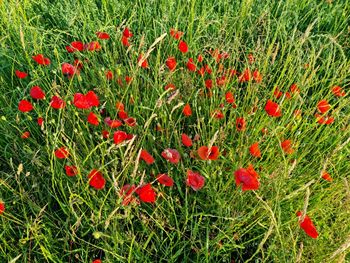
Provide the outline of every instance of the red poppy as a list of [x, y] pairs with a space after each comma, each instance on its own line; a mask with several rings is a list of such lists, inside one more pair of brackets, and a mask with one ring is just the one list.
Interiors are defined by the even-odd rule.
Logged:
[[130, 45], [128, 38], [124, 36], [122, 36], [121, 42], [123, 46], [127, 47], [131, 46]]
[[76, 93], [74, 96], [73, 104], [78, 108], [81, 109], [90, 109], [90, 108], [95, 106], [95, 107], [99, 106], [99, 100], [98, 96], [93, 92], [95, 91], [88, 91], [86, 94], [86, 95], [80, 93]]
[[212, 80], [211, 79], [207, 79], [206, 81], [205, 79], [205, 84], [206, 88], [211, 89], [213, 85], [212, 82]]
[[126, 26], [123, 32], [123, 36], [127, 38], [129, 38], [133, 36], [133, 35], [129, 28], [127, 27]]
[[116, 109], [119, 111], [124, 111], [125, 109], [125, 107], [123, 103], [119, 101], [116, 103]]
[[33, 106], [32, 105], [29, 101], [25, 100], [21, 100], [19, 103], [18, 108], [21, 112], [29, 112], [33, 110]]
[[205, 67], [201, 67], [197, 72], [199, 75], [203, 77], [205, 73]]
[[35, 56], [32, 56], [33, 60], [34, 60], [40, 65], [50, 65], [51, 62], [49, 61], [51, 60], [45, 57], [43, 56], [45, 55], [39, 54]]
[[184, 106], [183, 110], [183, 114], [186, 116], [191, 116], [192, 115], [192, 111], [190, 106], [188, 103]]
[[78, 174], [78, 170], [76, 166], [70, 166], [66, 165], [65, 168], [65, 172], [67, 176], [74, 176]]
[[293, 114], [296, 118], [300, 118], [302, 113], [303, 112], [299, 109], [295, 109], [297, 110], [294, 110]]
[[204, 187], [205, 182], [205, 178], [198, 173], [191, 170], [187, 170], [187, 174], [186, 185], [191, 187], [194, 191], [197, 191]]
[[268, 133], [268, 129], [265, 127], [261, 129], [262, 134], [265, 135]]
[[65, 101], [62, 100], [62, 99], [55, 95], [56, 96], [53, 96], [50, 102], [50, 106], [55, 109], [63, 109], [66, 105]]
[[244, 118], [242, 117], [238, 117], [236, 120], [236, 127], [237, 131], [244, 131], [246, 128], [246, 122]]
[[258, 175], [254, 169], [252, 165], [250, 165], [247, 169], [243, 168], [239, 168], [239, 169], [235, 171], [234, 176], [235, 174], [235, 179], [236, 185], [238, 188], [241, 184], [242, 186], [242, 191], [252, 190], [256, 190], [259, 189], [260, 184], [258, 180]]
[[203, 62], [203, 57], [200, 53], [197, 58], [197, 60], [199, 63]]
[[150, 183], [147, 184], [141, 187], [137, 188], [135, 192], [139, 195], [140, 200], [143, 202], [150, 203], [154, 203], [156, 200], [156, 196], [157, 196], [155, 192]]
[[0, 215], [4, 213], [5, 209], [5, 203], [2, 201], [0, 201]]
[[89, 185], [98, 190], [103, 189], [105, 186], [106, 181], [103, 176], [102, 173], [95, 169], [93, 169], [88, 176], [89, 180]]
[[228, 91], [227, 93], [226, 91], [225, 98], [226, 102], [230, 104], [233, 104], [235, 101], [234, 96], [232, 92]]
[[168, 89], [173, 91], [174, 89], [175, 91], [176, 87], [173, 83], [170, 83], [166, 85], [164, 89], [167, 90], [168, 90]]
[[199, 157], [203, 160], [216, 160], [218, 157], [220, 153], [219, 151], [219, 147], [215, 146], [213, 146], [210, 148], [207, 147], [207, 146], [203, 146], [199, 148], [197, 152], [198, 152]]
[[270, 100], [268, 100], [265, 106], [265, 110], [269, 116], [276, 117], [280, 117], [282, 115], [281, 110], [278, 104]]
[[196, 65], [194, 63], [192, 58], [189, 58], [187, 63], [186, 66], [188, 70], [192, 72], [196, 71]]
[[62, 67], [62, 74], [67, 77], [69, 78], [73, 76], [76, 72], [76, 68], [72, 65], [68, 63], [63, 63], [61, 69]]
[[180, 161], [181, 157], [179, 153], [176, 149], [172, 149], [168, 148], [169, 149], [165, 149], [161, 154], [161, 156], [167, 160], [171, 163], [176, 164]]
[[78, 51], [83, 51], [84, 49], [84, 44], [82, 42], [78, 41], [73, 41], [75, 42], [71, 42], [70, 46], [66, 46], [66, 50], [70, 53]]
[[257, 70], [254, 70], [253, 74], [253, 78], [256, 83], [260, 83], [261, 82], [263, 77], [262, 77], [261, 73]]
[[290, 87], [289, 89], [291, 93], [300, 93], [300, 89], [298, 88], [297, 84], [293, 83]]
[[219, 76], [216, 80], [216, 84], [219, 86], [222, 86], [226, 84], [227, 80], [225, 75], [224, 75], [220, 77]]
[[261, 152], [259, 148], [259, 144], [260, 143], [256, 142], [252, 144], [249, 149], [250, 154], [255, 157], [260, 158], [261, 156]]
[[192, 145], [192, 141], [190, 137], [184, 133], [183, 133], [181, 137], [182, 141], [182, 144], [187, 147], [191, 147]]
[[299, 218], [299, 222], [300, 226], [304, 231], [307, 235], [314, 239], [318, 237], [318, 233], [315, 226], [312, 221], [307, 214], [306, 216], [305, 214], [304, 220], [301, 221], [302, 217], [302, 213], [303, 212], [299, 211], [296, 213]]
[[343, 89], [339, 86], [333, 86], [332, 88], [332, 92], [335, 96], [340, 97], [342, 97], [346, 95], [345, 91], [343, 91]]
[[175, 57], [170, 57], [166, 60], [166, 64], [170, 71], [174, 71], [176, 67], [176, 63], [177, 65]]
[[140, 63], [142, 59], [142, 63], [140, 64], [139, 65], [143, 68], [148, 68], [148, 63], [147, 59], [144, 59], [143, 61], [143, 55], [139, 55], [138, 59], [138, 63]]
[[279, 89], [280, 88], [276, 87], [275, 86], [274, 95], [276, 99], [280, 98], [283, 94]]
[[173, 179], [166, 174], [159, 174], [157, 177], [157, 181], [161, 184], [165, 186], [171, 187], [175, 184], [174, 183]]
[[105, 75], [106, 75], [107, 80], [112, 80], [113, 78], [113, 72], [110, 70], [108, 70]]
[[69, 154], [69, 153], [66, 147], [63, 147], [56, 149], [54, 153], [57, 158], [59, 159], [63, 159], [68, 158]]
[[125, 76], [125, 80], [127, 84], [130, 84], [132, 81], [132, 77], [129, 76]]
[[146, 150], [142, 149], [144, 150], [141, 150], [140, 159], [141, 159], [147, 163], [148, 165], [153, 164], [155, 160], [154, 159], [152, 155]]
[[22, 133], [21, 138], [24, 139], [28, 139], [30, 136], [30, 132], [28, 131], [24, 131], [26, 132]]
[[250, 81], [252, 75], [250, 69], [245, 69], [241, 75], [239, 77], [239, 82], [246, 82]]
[[29, 75], [25, 72], [22, 72], [18, 70], [16, 70], [15, 73], [18, 78], [23, 79], [27, 77]]
[[42, 117], [38, 117], [37, 120], [38, 125], [41, 126], [43, 125], [44, 119]]
[[136, 187], [135, 185], [131, 185], [127, 184], [123, 186], [120, 191], [120, 195], [123, 199], [122, 204], [123, 206], [127, 206], [129, 204], [133, 202], [139, 203], [139, 200], [134, 197], [133, 194], [135, 191]]
[[110, 35], [108, 33], [104, 32], [96, 32], [96, 34], [99, 39], [106, 40], [110, 39]]
[[331, 106], [328, 102], [327, 100], [323, 100], [319, 101], [317, 105], [318, 111], [322, 113], [326, 113], [331, 107]]
[[188, 47], [186, 42], [181, 40], [180, 41], [178, 47], [180, 51], [180, 52], [185, 53], [189, 52], [188, 51]]
[[131, 117], [129, 117], [123, 120], [126, 125], [130, 127], [134, 127], [136, 124], [137, 123], [135, 118]]
[[333, 179], [330, 175], [330, 174], [325, 171], [323, 171], [322, 174], [322, 178], [325, 180], [330, 182], [334, 180]]
[[127, 138], [127, 133], [123, 131], [116, 131], [114, 134], [114, 142], [115, 144], [119, 144], [126, 140]]
[[284, 152], [288, 154], [292, 154], [294, 151], [294, 149], [292, 147], [292, 141], [290, 140], [283, 140], [285, 141], [281, 142], [281, 146]]
[[90, 51], [95, 51], [95, 50], [97, 51], [101, 49], [101, 46], [98, 41], [93, 41], [89, 43], [85, 45], [84, 44], [84, 49]]
[[174, 39], [178, 40], [182, 37], [184, 33], [175, 29], [171, 28], [170, 30], [170, 34]]
[[253, 55], [254, 54], [249, 53], [251, 54], [248, 54], [247, 58], [248, 56], [248, 60], [249, 64], [250, 64], [254, 63], [255, 59]]
[[99, 120], [96, 114], [92, 112], [90, 112], [87, 118], [87, 120], [91, 125], [98, 126], [99, 124]]
[[102, 263], [102, 260], [100, 259], [96, 259], [91, 262], [93, 263]]
[[128, 116], [127, 112], [123, 111], [119, 111], [118, 113], [118, 117], [123, 120], [128, 118]]
[[43, 90], [38, 86], [33, 86], [30, 91], [30, 96], [34, 99], [40, 100], [45, 98], [45, 94]]
[[218, 109], [213, 112], [213, 116], [215, 119], [219, 119], [219, 120], [224, 118], [225, 116], [221, 110]]
[[102, 132], [102, 136], [104, 139], [108, 139], [109, 137], [109, 132], [107, 130], [103, 130]]
[[120, 127], [123, 123], [119, 120], [111, 120], [110, 117], [108, 117], [104, 119], [104, 122], [111, 128], [116, 128]]

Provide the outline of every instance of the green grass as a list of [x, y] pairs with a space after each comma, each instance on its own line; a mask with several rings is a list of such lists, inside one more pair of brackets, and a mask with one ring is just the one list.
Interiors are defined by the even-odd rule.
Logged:
[[[240, 1], [119, 1], [93, 0], [77, 1], [9, 0], [0, 2], [0, 198], [7, 206], [0, 218], [0, 259], [4, 262], [88, 262], [100, 258], [105, 262], [350, 262], [350, 146], [350, 88], [350, 1], [311, 1], [307, 0], [265, 1], [252, 0]], [[102, 125], [94, 128], [86, 122], [86, 111], [78, 110], [70, 103], [77, 92], [85, 93], [94, 88], [109, 115], [116, 118], [115, 102], [123, 101], [129, 115], [136, 118], [138, 126], [121, 128], [138, 136], [131, 144], [119, 147], [113, 146], [113, 140], [101, 140]], [[204, 79], [182, 68], [190, 57], [196, 58], [200, 52], [213, 70], [213, 83], [220, 75], [217, 65], [207, 52], [210, 48], [228, 52], [230, 56], [222, 65], [242, 71], [248, 67], [259, 70], [263, 76], [262, 82], [239, 83], [236, 77], [223, 87], [214, 87], [210, 98], [201, 95], [200, 90], [205, 90]], [[168, 172], [176, 184], [171, 188], [152, 183], [158, 195], [156, 203], [122, 206], [119, 192], [122, 185], [155, 181], [153, 175]], [[242, 192], [235, 184], [234, 171], [251, 163], [259, 173], [260, 189]], [[96, 31], [106, 31], [112, 36], [109, 41], [100, 40], [102, 51], [67, 54], [65, 46], [76, 39], [85, 43], [96, 40]], [[24, 114], [17, 109], [20, 99], [29, 99], [29, 89], [35, 85], [42, 87], [47, 94], [46, 101], [35, 103], [35, 110]], [[190, 158], [190, 152], [210, 143], [217, 132], [216, 144], [222, 153], [217, 161], [206, 161]], [[81, 76], [68, 80], [61, 74], [61, 63], [72, 62], [75, 55], [82, 60], [88, 59]], [[318, 125], [314, 116], [320, 99], [327, 99], [332, 106], [330, 112], [335, 119], [332, 125]], [[312, 239], [301, 230], [295, 212], [305, 210], [316, 225], [320, 237]], [[204, 188], [195, 192], [185, 184], [187, 168], [199, 172], [207, 179]], [[99, 192], [89, 187], [87, 176], [94, 167], [102, 172], [107, 181], [106, 187]], [[226, 91], [234, 92], [237, 109], [224, 106], [225, 119], [217, 120], [211, 114], [224, 100]], [[177, 28], [185, 33], [183, 39], [189, 44], [189, 54], [183, 55], [177, 49], [177, 43], [169, 35], [170, 28]], [[150, 68], [146, 70], [137, 66], [137, 58], [140, 52], [145, 53], [155, 40], [164, 33], [168, 35], [155, 46], [148, 59]], [[283, 114], [281, 118], [270, 118], [263, 109], [268, 98], [280, 102]], [[108, 68], [121, 76], [130, 75], [134, 79], [129, 86], [120, 87], [115, 80], [108, 82], [104, 76]], [[183, 158], [178, 165], [168, 164], [160, 154], [166, 148], [177, 148]], [[272, 92], [276, 85], [285, 93], [294, 82], [300, 89], [300, 96], [275, 99]], [[147, 149], [157, 160], [152, 166], [134, 163], [141, 148]], [[49, 99], [57, 93], [68, 102], [64, 110], [58, 111], [48, 108]], [[121, 45], [120, 40], [125, 25], [134, 33], [130, 51]], [[176, 85], [180, 94], [169, 104], [163, 87], [170, 82]], [[200, 138], [189, 150], [181, 145], [181, 135], [183, 131], [193, 137], [200, 134]], [[52, 59], [49, 67], [38, 66], [31, 57], [39, 52]], [[53, 150], [66, 145], [71, 154], [68, 160], [57, 160]], [[293, 140], [295, 152], [287, 156], [278, 145], [285, 139]], [[263, 158], [257, 159], [249, 155], [249, 146], [258, 140]], [[165, 61], [168, 56], [175, 56], [179, 65], [173, 74], [166, 69]], [[64, 164], [75, 164], [81, 172], [75, 177], [66, 177]], [[245, 132], [237, 132], [235, 124], [236, 117], [244, 117], [247, 123]], [[333, 85], [340, 85], [348, 95], [337, 98], [330, 92]], [[193, 112], [192, 117], [183, 117], [181, 104], [190, 102]], [[29, 72], [29, 77], [19, 80], [14, 73], [17, 68]], [[327, 170], [334, 180], [330, 183], [321, 178], [322, 170]], [[38, 115], [45, 117], [45, 124], [42, 130], [35, 122]], [[293, 118], [293, 111], [302, 110], [302, 118]], [[23, 141], [21, 134], [28, 130], [32, 136]], [[247, 56], [252, 53], [256, 61], [250, 66]], [[269, 133], [262, 137], [261, 130], [268, 127]], [[162, 132], [156, 131], [157, 123], [163, 128]]]

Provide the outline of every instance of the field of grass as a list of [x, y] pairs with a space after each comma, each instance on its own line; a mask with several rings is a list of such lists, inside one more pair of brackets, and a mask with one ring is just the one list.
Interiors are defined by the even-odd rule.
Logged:
[[[277, 262], [350, 262], [350, 1], [346, 0], [243, 0], [239, 1], [217, 0], [160, 1], [80, 0], [75, 1], [51, 0], [0, 0], [0, 262]], [[77, 93], [86, 94], [90, 91], [97, 95], [99, 103], [83, 98], [78, 102]], [[63, 109], [52, 108], [52, 96], [58, 96], [66, 103]], [[86, 44], [84, 50], [73, 52], [67, 51], [75, 40]], [[46, 96], [42, 99], [33, 99], [33, 86], [39, 86]], [[27, 100], [34, 109], [23, 112], [22, 100]], [[37, 62], [32, 57], [39, 54], [49, 59]], [[101, 39], [97, 32], [107, 32], [110, 39]], [[28, 73], [24, 79], [16, 76], [16, 70]], [[158, 178], [160, 174], [166, 174], [171, 178], [165, 182]], [[176, 67], [171, 71], [170, 56], [176, 60]], [[147, 59], [148, 67], [141, 67], [142, 57]], [[177, 40], [172, 29], [183, 32]], [[193, 144], [184, 141], [183, 134], [188, 135]], [[187, 42], [188, 52], [178, 49]], [[270, 109], [269, 99], [275, 103], [276, 108]], [[132, 32], [127, 38], [126, 27]], [[123, 45], [122, 39], [131, 45]]]

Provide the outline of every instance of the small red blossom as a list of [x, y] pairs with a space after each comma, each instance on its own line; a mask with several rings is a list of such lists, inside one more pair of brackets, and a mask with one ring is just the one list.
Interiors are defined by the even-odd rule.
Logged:
[[141, 187], [137, 188], [135, 192], [139, 195], [140, 200], [143, 202], [150, 203], [154, 203], [156, 200], [157, 195], [153, 188], [152, 187], [150, 183], [147, 184]]
[[207, 79], [206, 81], [205, 79], [205, 84], [206, 88], [211, 89], [213, 85], [213, 83], [211, 79]]
[[328, 102], [327, 100], [322, 100], [318, 102], [317, 107], [318, 111], [322, 113], [326, 113], [331, 107], [331, 106]]
[[104, 121], [106, 124], [107, 125], [111, 128], [117, 128], [121, 126], [122, 126], [123, 123], [119, 120], [113, 120], [109, 117], [108, 117], [104, 119]]
[[102, 260], [100, 259], [96, 259], [91, 262], [93, 263], [102, 263]]
[[38, 117], [37, 120], [38, 125], [41, 126], [43, 125], [44, 119], [42, 117]]
[[69, 154], [69, 153], [66, 147], [63, 147], [56, 149], [54, 153], [57, 158], [60, 159], [64, 159], [68, 158]]
[[167, 160], [171, 163], [176, 164], [180, 161], [181, 157], [179, 153], [176, 149], [172, 149], [168, 148], [169, 149], [165, 149], [161, 154], [161, 156]]
[[4, 202], [0, 200], [0, 215], [4, 213], [5, 209], [5, 203]]
[[274, 94], [274, 95], [276, 99], [280, 98], [283, 94], [284, 93], [280, 91], [278, 87], [275, 87]]
[[143, 68], [148, 68], [148, 63], [147, 59], [145, 59], [144, 60], [143, 55], [140, 55], [138, 58], [138, 62], [139, 66], [141, 66]]
[[191, 116], [192, 115], [192, 111], [190, 106], [188, 103], [184, 106], [183, 110], [183, 114], [186, 116]]
[[127, 27], [126, 26], [123, 32], [123, 36], [127, 38], [129, 38], [133, 36], [133, 35], [129, 28]]
[[98, 126], [99, 124], [99, 120], [96, 114], [92, 112], [91, 111], [88, 115], [87, 120], [91, 125]]
[[246, 122], [244, 118], [242, 117], [238, 117], [236, 120], [236, 127], [237, 131], [244, 131], [246, 128]]
[[292, 147], [292, 141], [290, 140], [283, 140], [285, 141], [281, 142], [281, 147], [285, 153], [290, 154], [291, 154], [295, 151], [294, 150]]
[[105, 186], [106, 181], [102, 174], [102, 173], [95, 169], [93, 169], [88, 176], [89, 180], [89, 185], [96, 189], [97, 190], [103, 189]]
[[108, 33], [104, 32], [96, 32], [96, 36], [100, 39], [102, 40], [106, 40], [110, 39], [110, 35]]
[[260, 143], [256, 142], [254, 143], [249, 147], [249, 151], [252, 156], [259, 158], [261, 157], [261, 152], [259, 148], [259, 144]]
[[213, 112], [213, 116], [214, 118], [219, 120], [224, 118], [225, 116], [223, 112], [220, 110], [218, 109]]
[[37, 62], [40, 65], [50, 65], [51, 62], [50, 59], [49, 59], [45, 57], [44, 56], [43, 54], [39, 54], [35, 56], [32, 56], [33, 60]]
[[30, 91], [30, 96], [34, 99], [40, 100], [45, 98], [45, 94], [43, 90], [38, 86], [33, 86]]
[[164, 88], [166, 90], [171, 90], [172, 91], [176, 89], [176, 86], [172, 83], [167, 84]]
[[230, 104], [233, 104], [235, 101], [234, 96], [232, 92], [228, 91], [227, 93], [226, 91], [225, 98], [226, 102]]
[[316, 228], [312, 221], [308, 215], [305, 215], [303, 221], [302, 218], [302, 213], [303, 212], [299, 211], [296, 213], [299, 218], [299, 222], [300, 226], [304, 231], [306, 234], [312, 238], [316, 239], [318, 237], [318, 233]]
[[333, 181], [333, 179], [329, 173], [325, 171], [322, 171], [321, 175], [324, 180], [331, 182]]
[[62, 69], [62, 74], [65, 76], [69, 78], [73, 76], [76, 72], [76, 68], [72, 65], [68, 63], [63, 63], [61, 67]]
[[235, 171], [234, 176], [235, 174], [235, 179], [236, 185], [238, 188], [241, 184], [242, 186], [242, 191], [253, 190], [258, 190], [260, 185], [259, 181], [258, 180], [258, 175], [254, 169], [252, 165], [250, 165], [247, 169], [243, 168], [239, 168], [239, 169]]
[[205, 178], [204, 177], [199, 174], [201, 173], [194, 172], [191, 170], [187, 170], [187, 174], [186, 185], [191, 187], [194, 191], [197, 191], [204, 187], [205, 182]]
[[290, 92], [295, 94], [296, 93], [300, 93], [300, 90], [298, 86], [296, 85], [298, 84], [293, 83], [290, 87], [290, 89], [289, 87]]
[[27, 77], [29, 75], [25, 72], [21, 72], [23, 71], [16, 70], [15, 72], [16, 76], [20, 79], [23, 79]]
[[177, 63], [175, 57], [170, 57], [166, 60], [166, 64], [170, 71], [174, 71], [176, 67]]
[[21, 138], [24, 139], [28, 139], [30, 136], [30, 132], [28, 131], [26, 131], [22, 133]]
[[206, 146], [203, 146], [199, 148], [197, 152], [198, 152], [199, 157], [203, 160], [217, 160], [220, 154], [219, 149], [219, 147], [215, 146], [213, 146], [210, 148]]
[[122, 35], [121, 41], [122, 45], [126, 47], [129, 47], [130, 46], [129, 39], [127, 37], [123, 36]]
[[116, 131], [114, 134], [114, 142], [115, 144], [119, 144], [123, 142], [127, 139], [127, 133], [123, 131]]
[[253, 74], [253, 78], [256, 83], [261, 83], [263, 77], [261, 73], [257, 70], [254, 70]]
[[70, 166], [66, 165], [65, 167], [65, 171], [66, 175], [72, 177], [70, 176], [74, 176], [78, 174], [78, 170], [76, 166]]
[[109, 132], [107, 130], [103, 130], [102, 132], [102, 136], [104, 139], [108, 139], [109, 137]]
[[332, 93], [337, 97], [344, 97], [346, 94], [344, 90], [339, 86], [333, 86], [332, 89]]
[[170, 31], [170, 33], [171, 37], [172, 37], [177, 40], [178, 40], [182, 37], [184, 33], [175, 29], [171, 28]]
[[75, 42], [71, 42], [70, 46], [66, 46], [66, 50], [70, 53], [79, 51], [83, 51], [84, 49], [84, 44], [82, 42], [78, 41], [73, 41]]
[[269, 116], [275, 117], [279, 117], [282, 116], [281, 110], [279, 105], [276, 103], [270, 100], [268, 100], [265, 106], [265, 110]]
[[85, 45], [84, 44], [84, 49], [90, 51], [97, 51], [101, 49], [101, 46], [98, 41], [93, 41], [89, 43]]
[[192, 145], [192, 141], [190, 137], [184, 133], [181, 135], [182, 143], [183, 145], [187, 147], [191, 147]]
[[154, 163], [154, 161], [155, 161], [153, 157], [148, 151], [143, 149], [142, 151], [141, 149], [140, 159], [144, 161], [149, 165]]
[[136, 126], [137, 123], [135, 118], [131, 117], [127, 117], [129, 118], [126, 118], [123, 120], [126, 125], [130, 127], [132, 127]]
[[189, 58], [187, 62], [186, 66], [189, 71], [194, 72], [196, 71], [196, 65], [194, 63], [192, 58]]
[[18, 108], [21, 112], [29, 112], [33, 110], [33, 106], [32, 105], [29, 101], [25, 100], [21, 100], [19, 103]]
[[188, 47], [186, 42], [181, 40], [180, 41], [178, 47], [180, 51], [180, 52], [185, 53], [189, 52], [188, 51]]
[[251, 80], [252, 75], [250, 69], [245, 69], [241, 75], [239, 77], [239, 82], [247, 82]]
[[172, 187], [174, 184], [174, 180], [166, 174], [159, 174], [157, 177], [157, 181], [161, 184], [168, 187]]
[[74, 96], [73, 103], [77, 108], [82, 109], [90, 109], [91, 107], [95, 107], [99, 106], [99, 99], [95, 92], [93, 91], [88, 91], [86, 94], [86, 95], [80, 93], [76, 93]]
[[50, 105], [51, 107], [55, 109], [63, 109], [66, 105], [65, 101], [64, 101], [59, 97], [55, 95], [51, 98]]
[[123, 199], [122, 204], [124, 206], [126, 206], [131, 203], [135, 203], [139, 204], [139, 200], [133, 196], [134, 191], [135, 192], [136, 187], [135, 185], [131, 185], [127, 184], [123, 186], [120, 191], [120, 197]]

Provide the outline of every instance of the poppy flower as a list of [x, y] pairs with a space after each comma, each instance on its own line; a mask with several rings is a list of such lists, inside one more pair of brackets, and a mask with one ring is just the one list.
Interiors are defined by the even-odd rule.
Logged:
[[252, 75], [250, 69], [245, 69], [241, 75], [239, 77], [239, 82], [246, 82], [250, 81]]
[[226, 84], [227, 80], [225, 75], [222, 76], [217, 78], [216, 79], [216, 83], [218, 86], [222, 86]]
[[125, 81], [128, 85], [129, 84], [132, 82], [132, 77], [128, 76], [125, 76]]
[[99, 39], [106, 40], [110, 39], [110, 35], [108, 33], [104, 32], [96, 32], [96, 35]]
[[109, 137], [109, 132], [107, 130], [103, 130], [102, 132], [102, 136], [104, 139], [108, 139]]
[[241, 184], [242, 186], [242, 191], [253, 190], [258, 190], [260, 185], [260, 184], [258, 180], [258, 175], [251, 165], [246, 169], [244, 168], [240, 168], [234, 172], [236, 185], [238, 188]]
[[118, 101], [115, 106], [118, 111], [124, 111], [125, 109], [125, 107], [123, 103], [119, 101]]
[[177, 65], [175, 57], [170, 57], [166, 60], [166, 64], [170, 71], [174, 71], [176, 67], [176, 63]]
[[71, 77], [75, 74], [76, 70], [76, 68], [72, 65], [68, 63], [63, 63], [61, 67], [62, 71], [62, 74], [65, 76], [69, 78]]
[[184, 106], [183, 110], [183, 114], [186, 116], [191, 116], [192, 115], [192, 111], [190, 106], [188, 103]]
[[123, 120], [126, 125], [130, 127], [134, 127], [136, 124], [136, 119], [132, 117], [129, 117]]
[[100, 259], [96, 259], [91, 262], [93, 263], [102, 263], [102, 260]]
[[108, 117], [104, 119], [104, 121], [106, 124], [107, 125], [111, 128], [116, 128], [120, 127], [123, 123], [119, 120], [113, 120], [109, 118], [111, 117]]
[[319, 101], [317, 105], [318, 111], [322, 113], [326, 113], [331, 107], [331, 106], [328, 102], [327, 100], [323, 100]]
[[78, 171], [77, 167], [75, 166], [71, 166], [65, 165], [65, 172], [67, 176], [73, 176], [77, 175]]
[[37, 120], [38, 125], [41, 126], [43, 125], [44, 119], [42, 117], [38, 117]]
[[281, 142], [281, 146], [284, 152], [288, 154], [292, 154], [294, 151], [294, 149], [292, 147], [292, 141], [290, 140], [283, 140], [285, 141]]
[[172, 149], [168, 148], [169, 149], [165, 149], [161, 154], [161, 156], [167, 160], [171, 163], [176, 164], [179, 162], [181, 157], [179, 153], [176, 149]]
[[197, 191], [204, 187], [205, 182], [205, 178], [198, 173], [191, 170], [187, 170], [187, 174], [186, 185], [191, 187], [194, 191]]
[[346, 95], [345, 91], [339, 86], [333, 86], [332, 88], [332, 92], [335, 96], [340, 97], [342, 97]]
[[181, 40], [180, 41], [178, 47], [180, 51], [180, 52], [185, 53], [189, 52], [188, 51], [188, 47], [186, 42]]
[[290, 92], [295, 94], [296, 93], [300, 93], [300, 89], [298, 88], [297, 84], [293, 83], [290, 87], [290, 89], [289, 87]]
[[200, 53], [197, 57], [197, 61], [200, 63], [203, 62], [203, 57]]
[[25, 100], [21, 100], [19, 103], [18, 108], [21, 112], [29, 112], [33, 110], [33, 106], [32, 105], [29, 101]]
[[59, 159], [63, 159], [68, 158], [69, 154], [69, 153], [66, 148], [67, 147], [62, 147], [57, 149], [56, 149], [54, 153], [57, 158]]
[[106, 75], [106, 79], [108, 80], [112, 80], [113, 78], [113, 72], [110, 70], [108, 70], [105, 75]]
[[157, 196], [155, 192], [150, 183], [147, 184], [141, 187], [137, 188], [135, 192], [138, 194], [141, 201], [147, 203], [154, 203], [156, 200], [156, 196]]
[[78, 41], [73, 41], [75, 42], [71, 42], [70, 46], [66, 46], [66, 50], [70, 53], [72, 53], [78, 51], [83, 51], [84, 49], [84, 44], [82, 42]]
[[106, 181], [103, 176], [102, 173], [95, 169], [93, 169], [88, 176], [89, 180], [89, 185], [98, 190], [103, 189], [105, 186]]
[[80, 93], [76, 93], [74, 96], [73, 103], [77, 108], [82, 109], [90, 109], [90, 108], [95, 106], [95, 107], [99, 106], [99, 100], [98, 96], [93, 92], [95, 91], [88, 91], [86, 94], [86, 95]]
[[220, 153], [219, 151], [219, 147], [215, 146], [213, 146], [210, 148], [207, 147], [207, 146], [203, 146], [199, 148], [197, 152], [198, 152], [199, 157], [203, 160], [216, 160], [218, 157]]
[[279, 89], [280, 88], [276, 87], [275, 86], [274, 95], [276, 99], [280, 98], [283, 94]]
[[84, 45], [84, 49], [90, 51], [97, 51], [101, 49], [101, 46], [98, 41], [93, 41], [89, 43]]
[[141, 149], [140, 159], [144, 161], [149, 165], [154, 163], [154, 161], [155, 161], [153, 157], [148, 151], [143, 149], [142, 151]]
[[136, 186], [134, 185], [126, 184], [121, 188], [120, 193], [121, 198], [123, 198], [122, 204], [123, 206], [127, 206], [129, 204], [133, 202], [139, 203], [138, 199], [136, 199], [133, 195], [134, 191], [135, 193]]
[[302, 113], [303, 112], [299, 109], [295, 109], [297, 110], [294, 110], [293, 114], [296, 118], [300, 118]]
[[170, 31], [170, 33], [171, 37], [172, 37], [177, 40], [178, 40], [182, 37], [184, 33], [175, 29], [171, 28]]
[[21, 138], [24, 139], [28, 139], [30, 136], [30, 132], [28, 131], [26, 131], [22, 133]]
[[299, 211], [296, 213], [299, 218], [299, 222], [300, 226], [304, 231], [306, 234], [312, 238], [316, 239], [318, 237], [318, 233], [316, 228], [312, 221], [308, 215], [305, 215], [304, 220], [301, 221], [302, 216], [302, 212], [300, 211]]
[[252, 156], [259, 158], [261, 157], [261, 151], [260, 151], [258, 142], [253, 143], [249, 148], [249, 151]]
[[249, 64], [250, 64], [254, 63], [255, 59], [253, 55], [254, 54], [249, 53], [251, 54], [248, 54], [247, 58], [248, 56], [248, 60]]
[[43, 54], [39, 54], [35, 56], [32, 56], [33, 60], [37, 62], [40, 65], [50, 65], [51, 62], [50, 59], [49, 59], [45, 57], [44, 56]]
[[[139, 55], [138, 60], [138, 65], [142, 67], [143, 68], [148, 68], [148, 63], [147, 59], [143, 59], [143, 55]], [[142, 60], [142, 64], [141, 62]]]
[[328, 125], [333, 123], [334, 121], [334, 117], [328, 116], [323, 116], [317, 113], [315, 115], [316, 118], [318, 123], [320, 124], [324, 124]]
[[323, 171], [322, 174], [322, 178], [325, 180], [330, 182], [334, 180], [333, 179], [330, 175], [330, 174], [325, 171]]
[[236, 120], [236, 127], [237, 131], [244, 131], [246, 128], [246, 122], [244, 118], [242, 117], [238, 117]]
[[127, 38], [129, 38], [133, 36], [133, 35], [129, 28], [127, 27], [126, 26], [123, 32], [123, 36]]
[[4, 213], [3, 212], [5, 211], [5, 205], [3, 201], [0, 201], [0, 215]]
[[221, 110], [218, 109], [213, 112], [213, 116], [214, 118], [219, 120], [224, 118], [225, 116]]
[[170, 83], [166, 85], [164, 89], [167, 90], [175, 90], [176, 88], [176, 86], [172, 83]]
[[91, 112], [90, 112], [87, 118], [87, 120], [91, 125], [98, 126], [99, 124], [99, 120], [95, 113]]
[[207, 79], [206, 81], [205, 79], [205, 84], [206, 88], [211, 89], [213, 85], [213, 84], [211, 79]]
[[173, 179], [166, 174], [159, 174], [157, 177], [157, 181], [161, 184], [165, 186], [171, 187], [175, 184], [174, 183]]
[[30, 96], [34, 99], [40, 100], [45, 98], [45, 94], [43, 90], [38, 86], [33, 86], [30, 91]]
[[128, 118], [128, 116], [127, 112], [123, 111], [119, 111], [118, 113], [118, 117], [123, 120]]
[[25, 72], [22, 72], [18, 70], [15, 71], [16, 76], [20, 79], [23, 79], [27, 77], [29, 75]]
[[122, 36], [121, 41], [122, 45], [126, 47], [129, 47], [130, 45], [128, 38], [124, 36]]
[[192, 141], [190, 137], [184, 133], [181, 135], [182, 143], [183, 145], [187, 147], [191, 147], [192, 145]]
[[234, 96], [232, 92], [228, 91], [227, 93], [226, 91], [225, 98], [226, 102], [230, 104], [233, 104], [235, 101]]
[[186, 66], [188, 70], [192, 72], [196, 71], [196, 65], [194, 63], [192, 58], [189, 58], [187, 63]]
[[123, 131], [116, 131], [114, 134], [114, 142], [115, 144], [119, 144], [126, 140], [127, 138], [127, 133]]
[[66, 105], [65, 101], [64, 101], [60, 98], [58, 96], [54, 95], [51, 100], [50, 102], [50, 106], [55, 109], [63, 109]]
[[265, 110], [269, 116], [276, 117], [280, 117], [282, 115], [281, 110], [278, 104], [270, 100], [268, 100], [265, 106]]
[[263, 78], [261, 74], [258, 70], [254, 70], [253, 74], [253, 78], [256, 83], [261, 83], [262, 79]]

